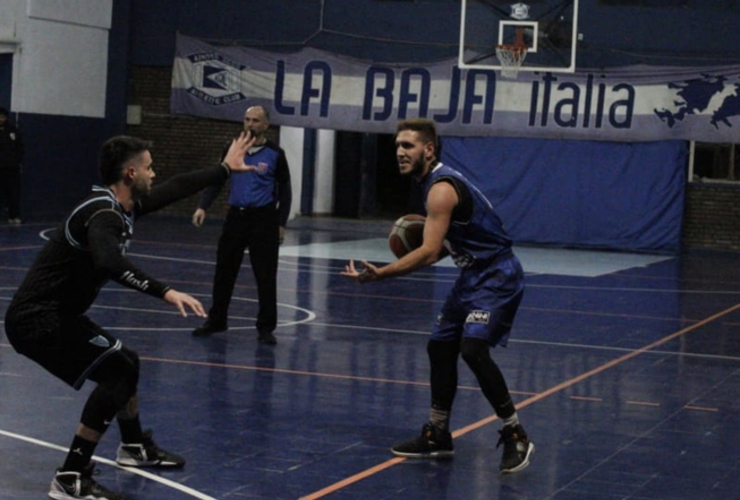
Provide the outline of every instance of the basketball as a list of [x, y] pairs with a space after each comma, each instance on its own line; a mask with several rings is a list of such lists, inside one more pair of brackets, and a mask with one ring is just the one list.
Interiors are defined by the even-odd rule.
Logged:
[[417, 214], [410, 214], [401, 217], [395, 221], [390, 231], [388, 242], [391, 252], [399, 259], [411, 251], [420, 247], [423, 241], [423, 236], [425, 217]]

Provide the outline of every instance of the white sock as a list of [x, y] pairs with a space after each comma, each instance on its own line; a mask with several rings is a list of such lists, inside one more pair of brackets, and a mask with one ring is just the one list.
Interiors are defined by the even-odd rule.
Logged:
[[429, 420], [431, 424], [440, 429], [444, 431], [447, 431], [449, 427], [450, 412], [436, 409], [432, 408], [430, 411], [430, 415]]
[[515, 411], [510, 417], [503, 419], [503, 425], [504, 427], [515, 426], [519, 424], [518, 414]]

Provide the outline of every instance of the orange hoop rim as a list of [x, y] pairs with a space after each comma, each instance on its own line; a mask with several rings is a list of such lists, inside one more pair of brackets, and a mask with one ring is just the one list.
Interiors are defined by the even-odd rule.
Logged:
[[515, 52], [519, 53], [526, 52], [528, 51], [528, 47], [526, 45], [506, 44], [500, 44], [496, 46], [497, 47], [495, 48], [509, 51], [513, 53]]

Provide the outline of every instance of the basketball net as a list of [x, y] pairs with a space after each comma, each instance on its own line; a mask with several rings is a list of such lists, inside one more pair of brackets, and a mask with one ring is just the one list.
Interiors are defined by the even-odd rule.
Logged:
[[523, 28], [517, 28], [515, 40], [513, 44], [502, 44], [496, 46], [496, 55], [501, 65], [501, 76], [508, 78], [516, 78], [519, 70], [525, 59], [528, 51], [527, 46], [524, 42], [523, 37]]

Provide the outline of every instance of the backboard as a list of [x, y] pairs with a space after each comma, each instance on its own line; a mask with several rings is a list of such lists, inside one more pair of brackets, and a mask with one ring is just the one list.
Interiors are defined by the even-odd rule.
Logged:
[[571, 73], [576, 71], [578, 0], [462, 0], [459, 61], [460, 68], [501, 70], [502, 66], [496, 55], [496, 46], [507, 45], [524, 42], [527, 46], [526, 57], [519, 71], [534, 71]]

